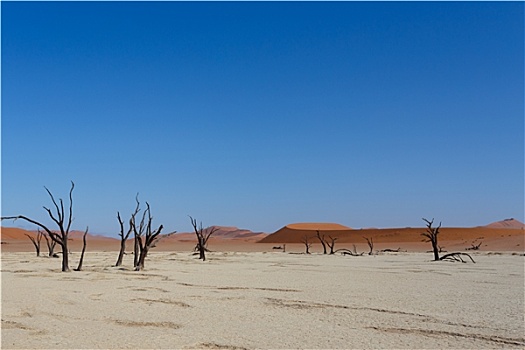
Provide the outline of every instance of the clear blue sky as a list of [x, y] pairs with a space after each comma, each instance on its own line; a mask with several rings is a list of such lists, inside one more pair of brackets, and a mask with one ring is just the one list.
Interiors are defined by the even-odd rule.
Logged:
[[[166, 232], [191, 230], [188, 214], [208, 225], [230, 225], [270, 233], [292, 222], [335, 222], [352, 227], [390, 227], [423, 226], [422, 217], [435, 218], [446, 226], [476, 226], [511, 217], [524, 221], [524, 2], [467, 2], [395, 3], [373, 2], [290, 3], [214, 2], [2, 2], [2, 64], [2, 216], [23, 214], [50, 224], [42, 205], [52, 205], [43, 186], [67, 200], [70, 179], [74, 181], [74, 228], [82, 230], [89, 224], [90, 232], [114, 235], [118, 232], [117, 211], [127, 218], [134, 207], [135, 193], [150, 203], [156, 224], [164, 224]], [[19, 221], [15, 225], [33, 228]]]

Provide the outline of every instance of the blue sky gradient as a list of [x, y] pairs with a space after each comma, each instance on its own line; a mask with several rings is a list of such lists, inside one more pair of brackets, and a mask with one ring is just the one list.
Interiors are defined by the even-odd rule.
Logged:
[[[70, 180], [75, 181], [75, 228], [81, 230], [89, 224], [90, 232], [114, 235], [118, 232], [117, 211], [127, 217], [133, 209], [135, 193], [150, 203], [155, 220], [169, 231], [190, 231], [189, 214], [208, 225], [229, 225], [270, 233], [291, 222], [335, 222], [352, 227], [390, 227], [423, 226], [422, 217], [435, 218], [446, 226], [476, 226], [511, 217], [524, 221], [524, 2], [401, 2], [227, 2], [2, 2], [2, 216], [23, 214], [44, 221], [48, 220], [42, 206], [51, 204], [43, 186], [47, 186], [57, 197], [67, 198]], [[20, 221], [14, 225], [32, 228]]]

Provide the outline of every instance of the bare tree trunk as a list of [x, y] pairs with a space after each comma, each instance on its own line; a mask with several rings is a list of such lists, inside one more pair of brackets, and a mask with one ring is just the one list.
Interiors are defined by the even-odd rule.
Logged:
[[146, 246], [141, 250], [140, 255], [135, 268], [135, 271], [140, 271], [144, 269], [145, 260], [149, 250], [149, 248], [150, 247]]
[[86, 228], [86, 229], [83, 236], [83, 246], [82, 250], [81, 255], [78, 266], [75, 270], [76, 271], [81, 271], [82, 269], [84, 255], [86, 248], [86, 237], [88, 232], [88, 228]]
[[121, 266], [123, 261], [123, 257], [125, 253], [125, 241], [121, 241], [120, 245], [120, 249], [116, 264], [114, 265], [117, 266]]
[[319, 240], [320, 241], [323, 248], [323, 254], [327, 254], [327, 249], [325, 240], [325, 236], [323, 234], [322, 237], [319, 230], [315, 231], [317, 232], [316, 236]]
[[441, 227], [441, 222], [438, 227], [434, 228], [432, 226], [434, 219], [430, 221], [424, 218], [423, 219], [427, 224], [427, 231], [420, 234], [427, 238], [426, 242], [431, 242], [432, 246], [432, 249], [434, 257], [434, 261], [439, 261], [440, 259], [439, 254], [438, 237], [439, 231]]
[[200, 260], [201, 258], [204, 262], [206, 260], [205, 253], [205, 245], [203, 241], [203, 237], [199, 235], [198, 240], [199, 258]]
[[49, 253], [48, 254], [49, 257], [58, 257], [58, 256], [54, 254], [54, 249], [57, 243], [53, 240], [48, 238], [46, 234], [43, 234], [44, 239], [45, 238]]
[[[144, 267], [144, 262], [150, 248], [155, 246], [155, 242], [163, 228], [163, 225], [160, 225], [156, 231], [152, 231], [152, 219], [150, 207], [148, 202], [145, 203], [147, 207], [143, 214], [138, 230], [135, 223], [134, 215], [130, 221], [130, 223], [134, 232], [135, 238], [135, 250], [134, 263], [135, 271], [141, 271]], [[147, 217], [147, 224], [146, 221], [146, 215]]]
[[333, 237], [329, 236], [330, 240], [330, 242], [327, 242], [328, 247], [329, 245], [330, 250], [330, 254], [333, 255], [335, 253], [334, 250], [335, 242], [338, 238], [337, 237]]
[[120, 248], [119, 254], [115, 266], [121, 266], [122, 264], [124, 253], [125, 255], [126, 242], [133, 229], [133, 222], [134, 224], [136, 214], [139, 212], [139, 205], [138, 198], [136, 198], [137, 204], [136, 208], [134, 212], [131, 217], [129, 225], [129, 229], [127, 233], [124, 233], [124, 223], [121, 218], [119, 212], [117, 212], [117, 216], [119, 223], [120, 227], [120, 231], [119, 236], [121, 237]]
[[301, 241], [305, 246], [305, 252], [306, 254], [310, 254], [310, 252], [309, 250], [312, 244], [312, 243], [309, 242], [309, 240], [308, 236], [305, 235]]
[[39, 228], [37, 231], [36, 238], [35, 238], [28, 234], [25, 234], [31, 241], [33, 244], [35, 248], [36, 252], [36, 256], [39, 257], [40, 255], [41, 237], [42, 239], [43, 234], [40, 230]]
[[190, 216], [190, 220], [197, 238], [197, 245], [194, 249], [199, 251], [199, 259], [205, 261], [206, 259], [205, 252], [208, 251], [207, 247], [207, 243], [212, 234], [219, 230], [215, 227], [210, 227], [206, 230], [209, 231], [206, 233], [202, 226], [202, 221], [198, 229], [197, 224], [197, 220]]
[[62, 246], [61, 244], [62, 250], [62, 272], [68, 272], [70, 271], [69, 266], [69, 251], [67, 245], [67, 239], [66, 241]]
[[362, 237], [366, 240], [370, 250], [368, 254], [369, 255], [373, 255], [373, 246], [374, 248], [373, 238], [370, 238], [370, 239], [366, 237]]
[[139, 240], [140, 242], [140, 237], [135, 236], [134, 243], [134, 265], [135, 269], [138, 265], [140, 252], [140, 247]]

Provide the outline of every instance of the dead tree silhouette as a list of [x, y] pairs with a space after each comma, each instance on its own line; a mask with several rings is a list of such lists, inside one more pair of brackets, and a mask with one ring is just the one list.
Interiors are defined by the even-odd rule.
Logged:
[[35, 248], [36, 252], [36, 256], [38, 257], [40, 256], [40, 252], [41, 240], [44, 234], [38, 228], [36, 236], [34, 237], [26, 233], [25, 234], [31, 241]]
[[439, 253], [440, 249], [438, 243], [438, 239], [439, 231], [441, 227], [441, 221], [438, 227], [432, 227], [434, 220], [435, 219], [429, 220], [422, 218], [427, 224], [427, 228], [426, 232], [420, 234], [427, 238], [425, 241], [427, 242], [431, 242], [432, 246], [432, 250], [434, 258], [434, 261], [441, 261], [446, 260], [466, 262], [461, 257], [462, 255], [468, 257], [474, 263], [475, 263], [474, 259], [470, 255], [466, 253], [459, 252], [449, 253], [444, 255], [440, 258]]
[[306, 254], [310, 254], [310, 249], [312, 245], [312, 244], [309, 240], [309, 238], [306, 234], [301, 240], [301, 241], [305, 246], [305, 252]]
[[[139, 211], [140, 204], [138, 198], [138, 193], [135, 198], [136, 202], [136, 207], [130, 218], [128, 231], [125, 234], [124, 223], [122, 219], [121, 220], [120, 212], [117, 212], [117, 218], [119, 222], [120, 228], [119, 237], [120, 235], [120, 248], [118, 257], [115, 266], [121, 266], [123, 261], [123, 257], [125, 253], [126, 242], [130, 235], [133, 231], [133, 227], [135, 220], [135, 218]], [[135, 261], [139, 260], [137, 258]], [[135, 265], [136, 267], [136, 262]]]
[[327, 245], [325, 239], [325, 235], [321, 235], [320, 231], [318, 229], [316, 232], [316, 236], [320, 242], [323, 248], [323, 254], [327, 254]]
[[199, 227], [197, 227], [197, 220], [189, 216], [192, 225], [197, 238], [197, 244], [195, 250], [199, 252], [199, 259], [205, 261], [206, 257], [205, 253], [210, 251], [207, 248], [208, 241], [212, 234], [213, 234], [219, 229], [216, 227], [211, 227], [204, 230], [201, 222]]
[[56, 213], [54, 213], [48, 208], [44, 206], [43, 208], [48, 214], [51, 219], [59, 228], [59, 234], [52, 231], [45, 225], [24, 215], [1, 217], [1, 220], [7, 220], [11, 219], [13, 220], [22, 219], [38, 226], [44, 230], [50, 238], [62, 248], [62, 271], [66, 272], [70, 271], [69, 264], [69, 260], [68, 239], [73, 217], [73, 200], [72, 193], [75, 185], [73, 181], [71, 181], [71, 187], [69, 193], [69, 208], [68, 212], [65, 211], [63, 200], [60, 198], [58, 204], [51, 192], [45, 187], [44, 187], [50, 197], [55, 209]]
[[154, 247], [154, 244], [163, 229], [163, 225], [161, 225], [155, 230], [152, 229], [152, 219], [150, 205], [146, 201], [146, 209], [143, 213], [143, 215], [138, 228], [135, 221], [135, 216], [132, 216], [130, 223], [133, 231], [135, 240], [135, 252], [134, 263], [135, 271], [139, 271], [143, 270], [146, 257], [150, 249]]

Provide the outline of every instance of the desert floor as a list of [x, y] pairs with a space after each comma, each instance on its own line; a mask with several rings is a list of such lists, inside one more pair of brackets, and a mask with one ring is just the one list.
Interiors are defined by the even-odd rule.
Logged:
[[[1, 348], [6, 349], [75, 349], [79, 348], [104, 349], [191, 349], [274, 349], [321, 348], [412, 349], [435, 348], [443, 349], [524, 348], [524, 258], [522, 254], [476, 252], [472, 254], [477, 263], [433, 262], [427, 253], [391, 253], [371, 256], [311, 255], [276, 252], [218, 252], [208, 254], [208, 260], [203, 262], [186, 252], [151, 251], [143, 272], [132, 271], [132, 255], [126, 255], [123, 267], [113, 267], [117, 252], [87, 252], [84, 261], [84, 271], [60, 273], [60, 259], [35, 256], [34, 252], [5, 252], [1, 256], [2, 299]], [[72, 256], [71, 266], [75, 268], [78, 258], [78, 252]]]

